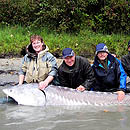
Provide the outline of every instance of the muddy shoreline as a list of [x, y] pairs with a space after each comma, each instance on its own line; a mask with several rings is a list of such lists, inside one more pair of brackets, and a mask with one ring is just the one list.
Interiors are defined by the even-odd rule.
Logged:
[[22, 58], [9, 58], [3, 59], [5, 58], [0, 58], [0, 86], [4, 86], [17, 84], [18, 82], [18, 74], [21, 63]]

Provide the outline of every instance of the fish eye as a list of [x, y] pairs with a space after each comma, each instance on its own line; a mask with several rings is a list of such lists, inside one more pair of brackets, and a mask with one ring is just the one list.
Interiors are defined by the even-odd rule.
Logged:
[[9, 91], [12, 92], [12, 90]]

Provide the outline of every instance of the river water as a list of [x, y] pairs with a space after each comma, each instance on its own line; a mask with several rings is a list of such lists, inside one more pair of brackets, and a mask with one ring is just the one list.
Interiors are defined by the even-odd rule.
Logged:
[[[38, 107], [25, 106], [14, 104], [8, 103], [4, 103], [6, 104], [0, 104], [0, 130], [130, 130], [130, 106], [110, 106], [112, 107], [106, 106], [108, 107], [102, 106], [103, 107], [95, 106], [62, 106], [58, 107], [54, 106]], [[3, 92], [2, 91], [3, 88], [8, 87], [12, 85], [18, 81], [18, 69], [20, 65], [21, 61], [21, 59], [1, 59], [0, 68], [0, 96], [1, 98], [5, 96]]]

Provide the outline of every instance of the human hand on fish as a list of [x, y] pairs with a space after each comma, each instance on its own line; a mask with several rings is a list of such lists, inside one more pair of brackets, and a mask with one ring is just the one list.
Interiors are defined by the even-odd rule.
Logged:
[[45, 80], [46, 81], [41, 81], [39, 84], [39, 89], [43, 90], [48, 86], [48, 82]]
[[125, 95], [126, 94], [122, 91], [117, 91], [118, 97], [117, 96], [118, 101], [122, 101], [124, 99]]
[[75, 89], [77, 89], [77, 90], [81, 91], [81, 92], [85, 90], [85, 87], [81, 85]]

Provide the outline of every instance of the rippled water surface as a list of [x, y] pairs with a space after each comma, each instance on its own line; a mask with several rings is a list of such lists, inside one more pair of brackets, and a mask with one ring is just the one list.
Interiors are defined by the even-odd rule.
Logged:
[[130, 108], [126, 106], [106, 107], [99, 107], [91, 106], [85, 107], [81, 106], [73, 107], [75, 106], [68, 107], [70, 106], [52, 107], [54, 106], [41, 107], [21, 106], [22, 105], [11, 104], [7, 103], [9, 104], [1, 104], [0, 107], [0, 129], [3, 130], [129, 130], [130, 128]]

